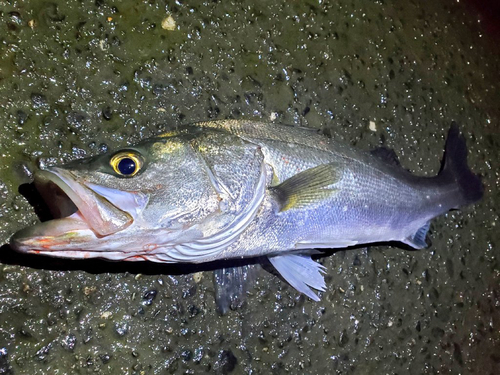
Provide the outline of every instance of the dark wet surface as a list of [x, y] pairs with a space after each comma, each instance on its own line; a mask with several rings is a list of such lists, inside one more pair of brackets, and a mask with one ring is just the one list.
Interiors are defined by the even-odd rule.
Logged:
[[[400, 374], [469, 373], [496, 374], [500, 368], [500, 298], [498, 189], [499, 109], [497, 32], [489, 17], [477, 16], [474, 7], [454, 2], [383, 1], [219, 2], [98, 2], [1, 2], [0, 12], [0, 244], [5, 244], [12, 233], [38, 220], [32, 208], [17, 190], [42, 158], [60, 162], [91, 155], [140, 140], [175, 125], [216, 118], [260, 118], [321, 129], [326, 134], [366, 150], [383, 144], [395, 150], [403, 166], [419, 174], [432, 175], [438, 171], [446, 132], [452, 120], [458, 121], [468, 141], [470, 167], [484, 177], [485, 197], [478, 205], [445, 215], [431, 223], [431, 249], [414, 251], [387, 245], [338, 252], [320, 260], [327, 268], [327, 290], [318, 304], [303, 297], [277, 277], [261, 269], [244, 306], [221, 317], [215, 305], [211, 272], [161, 265], [68, 261], [15, 254], [6, 246], [0, 247], [0, 373], [15, 374], [87, 373], [116, 374], [214, 373]], [[174, 19], [175, 30], [167, 29]]]

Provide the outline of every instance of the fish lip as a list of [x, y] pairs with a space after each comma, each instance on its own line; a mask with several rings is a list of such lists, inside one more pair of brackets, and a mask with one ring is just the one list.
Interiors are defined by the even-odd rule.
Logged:
[[[83, 179], [75, 176], [72, 172], [61, 168], [53, 167], [48, 170], [41, 172], [48, 172], [51, 174], [44, 173], [45, 177], [60, 187], [76, 206], [83, 217], [93, 231], [99, 236], [108, 236], [124, 229], [133, 223], [133, 218], [127, 211], [115, 204], [91, 187], [92, 185]], [[121, 191], [107, 188], [106, 190], [110, 191], [121, 192]], [[93, 185], [97, 188], [99, 185]]]
[[[70, 214], [69, 208], [63, 209], [68, 216], [62, 215], [54, 219], [25, 228], [15, 233], [11, 238], [10, 243], [15, 249], [25, 252], [59, 250], [63, 247], [72, 248], [79, 243], [86, 241], [91, 241], [114, 234], [130, 226], [133, 222], [136, 214], [131, 214], [94, 190], [92, 185], [77, 177], [70, 171], [55, 167], [50, 167], [36, 172], [34, 178], [34, 184], [38, 191], [52, 183], [64, 193], [69, 201], [75, 206], [74, 213]], [[50, 206], [50, 195], [41, 193], [44, 201]], [[132, 210], [140, 208], [146, 204], [147, 202], [138, 202]], [[108, 191], [114, 191], [124, 194], [130, 194], [113, 189], [104, 189]]]
[[[53, 209], [53, 202], [48, 194], [43, 194], [42, 191], [46, 189], [50, 184], [54, 184], [58, 188], [65, 194], [67, 199], [76, 207], [77, 213], [80, 209], [77, 203], [80, 200], [71, 186], [72, 184], [67, 182], [69, 178], [63, 179], [58, 172], [59, 170], [55, 168], [51, 169], [46, 169], [37, 171], [34, 175], [34, 180], [33, 182], [37, 191], [42, 194], [42, 198], [49, 207], [54, 215], [59, 217], [52, 220], [55, 220], [69, 216], [62, 213], [59, 215], [54, 214]], [[51, 194], [52, 196], [55, 194]]]

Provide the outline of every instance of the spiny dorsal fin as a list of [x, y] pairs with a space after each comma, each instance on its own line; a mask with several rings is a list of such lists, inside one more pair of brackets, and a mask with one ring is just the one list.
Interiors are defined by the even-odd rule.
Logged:
[[334, 188], [327, 188], [339, 180], [339, 172], [336, 164], [330, 163], [321, 165], [306, 170], [286, 180], [282, 183], [274, 187], [269, 188], [274, 192], [281, 207], [280, 211], [284, 211], [297, 208], [302, 208], [326, 198], [335, 192]]
[[375, 149], [370, 152], [373, 155], [384, 161], [389, 164], [395, 166], [400, 166], [400, 163], [395, 151], [389, 148], [383, 146]]

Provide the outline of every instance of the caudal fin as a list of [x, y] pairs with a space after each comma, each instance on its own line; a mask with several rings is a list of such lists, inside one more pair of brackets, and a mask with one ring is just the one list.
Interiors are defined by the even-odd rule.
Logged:
[[454, 208], [474, 203], [482, 198], [483, 194], [483, 187], [480, 176], [473, 173], [469, 168], [467, 164], [467, 151], [465, 137], [461, 135], [457, 124], [453, 121], [448, 133], [441, 170], [438, 176], [443, 182], [454, 183], [458, 185], [461, 197], [457, 197], [457, 204]]

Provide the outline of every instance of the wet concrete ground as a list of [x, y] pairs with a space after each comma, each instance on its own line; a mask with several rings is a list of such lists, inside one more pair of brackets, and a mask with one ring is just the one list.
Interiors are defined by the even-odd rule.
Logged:
[[256, 118], [322, 129], [325, 134], [366, 150], [382, 144], [394, 148], [406, 168], [423, 175], [433, 175], [438, 171], [446, 132], [452, 120], [458, 121], [468, 141], [470, 167], [484, 177], [485, 197], [478, 205], [440, 217], [431, 225], [432, 248], [413, 252], [393, 244], [341, 251], [320, 260], [327, 268], [327, 290], [318, 304], [303, 297], [275, 276], [261, 270], [244, 307], [220, 317], [216, 310], [211, 273], [145, 264], [70, 261], [17, 255], [6, 245], [0, 249], [0, 374], [166, 374], [171, 373], [340, 374], [497, 374], [500, 368], [500, 308], [498, 166], [499, 133], [498, 46], [472, 7], [449, 1], [332, 1], [154, 2], [65, 1], [51, 2], [0, 1], [0, 244], [6, 244], [12, 233], [39, 220], [16, 188], [27, 181], [40, 156], [59, 163], [132, 143], [178, 124], [218, 118]]

